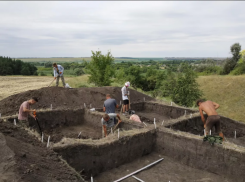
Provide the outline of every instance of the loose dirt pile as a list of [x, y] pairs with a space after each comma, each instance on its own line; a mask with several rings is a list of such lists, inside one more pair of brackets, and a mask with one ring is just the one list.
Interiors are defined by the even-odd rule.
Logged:
[[18, 181], [29, 182], [58, 181], [65, 181], [69, 182], [74, 181], [74, 182], [83, 181], [74, 171], [67, 167], [66, 163], [61, 160], [56, 153], [46, 147], [46, 144], [42, 143], [28, 134], [26, 130], [22, 129], [21, 128], [10, 123], [5, 122], [1, 122], [0, 125], [0, 142], [1, 149], [0, 150], [0, 171], [1, 175], [0, 177], [0, 181]]
[[[90, 105], [95, 108], [102, 108], [104, 103], [106, 94], [111, 94], [112, 98], [115, 98], [119, 104], [122, 99], [121, 88], [119, 87], [99, 87], [87, 88], [69, 89], [58, 87], [47, 87], [36, 90], [31, 90], [18, 94], [10, 96], [0, 101], [0, 113], [3, 115], [11, 115], [17, 113], [21, 104], [25, 101], [35, 96], [39, 99], [39, 102], [32, 107], [35, 109], [49, 109], [52, 103], [53, 109], [71, 109], [79, 107], [84, 107], [84, 102], [88, 108]], [[143, 101], [144, 97], [146, 101], [153, 101], [154, 99], [146, 95], [136, 91], [130, 89], [130, 94], [131, 102]]]

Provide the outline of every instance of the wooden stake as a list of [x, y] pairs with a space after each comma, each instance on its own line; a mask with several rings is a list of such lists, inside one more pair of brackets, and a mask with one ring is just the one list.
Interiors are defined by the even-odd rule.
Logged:
[[41, 141], [43, 144], [43, 131], [42, 133]]
[[50, 137], [50, 135], [48, 138], [47, 147], [49, 147]]
[[164, 121], [163, 119], [162, 126], [164, 122]]

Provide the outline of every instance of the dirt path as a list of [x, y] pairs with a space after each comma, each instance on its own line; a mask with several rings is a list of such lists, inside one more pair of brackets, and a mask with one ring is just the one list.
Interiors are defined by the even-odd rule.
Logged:
[[[152, 182], [150, 181], [159, 182], [203, 182], [231, 182], [231, 180], [225, 178], [215, 174], [216, 173], [209, 173], [209, 172], [196, 169], [181, 164], [165, 156], [161, 156], [155, 152], [151, 154], [135, 160], [129, 164], [126, 164], [100, 174], [94, 179], [99, 182], [110, 181], [114, 181], [123, 177], [161, 158], [164, 158], [164, 160], [154, 166], [143, 171], [135, 175], [137, 177], [146, 182]], [[137, 180], [131, 177], [130, 177], [122, 181], [125, 182], [136, 182]]]

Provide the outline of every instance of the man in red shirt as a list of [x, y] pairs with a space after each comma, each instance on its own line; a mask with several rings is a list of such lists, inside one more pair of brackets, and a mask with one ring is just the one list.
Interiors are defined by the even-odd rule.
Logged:
[[38, 99], [35, 97], [33, 97], [33, 98], [29, 100], [22, 103], [19, 110], [18, 119], [20, 123], [20, 125], [22, 125], [24, 127], [29, 127], [28, 116], [29, 115], [33, 117], [35, 119], [36, 119], [32, 112], [37, 111], [35, 110], [30, 110], [30, 105], [32, 105], [36, 103], [37, 101], [38, 103]]

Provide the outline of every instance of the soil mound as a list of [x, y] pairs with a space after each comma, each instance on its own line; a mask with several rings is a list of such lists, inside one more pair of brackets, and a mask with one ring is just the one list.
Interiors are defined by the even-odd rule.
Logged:
[[[39, 99], [39, 102], [31, 107], [34, 109], [47, 109], [51, 107], [51, 103], [53, 109], [71, 109], [80, 107], [84, 107], [84, 102], [88, 108], [91, 104], [93, 108], [102, 108], [104, 103], [106, 94], [111, 94], [111, 97], [117, 100], [119, 105], [121, 100], [122, 100], [121, 89], [120, 87], [100, 87], [82, 88], [70, 89], [59, 87], [47, 87], [36, 90], [30, 90], [25, 92], [10, 96], [0, 101], [0, 112], [3, 116], [17, 114], [20, 106], [23, 102], [35, 96]], [[155, 99], [139, 92], [130, 89], [130, 97], [131, 103], [136, 102], [143, 101], [144, 97], [146, 101], [151, 101], [155, 100]]]
[[55, 152], [51, 150], [46, 147], [46, 143], [42, 143], [33, 137], [28, 134], [26, 130], [7, 122], [1, 122], [0, 125], [0, 181], [17, 181], [26, 182], [37, 181], [35, 182], [52, 181], [54, 182], [59, 181], [76, 182], [80, 182], [85, 181], [79, 177], [75, 171], [68, 167], [63, 160], [61, 160]]

